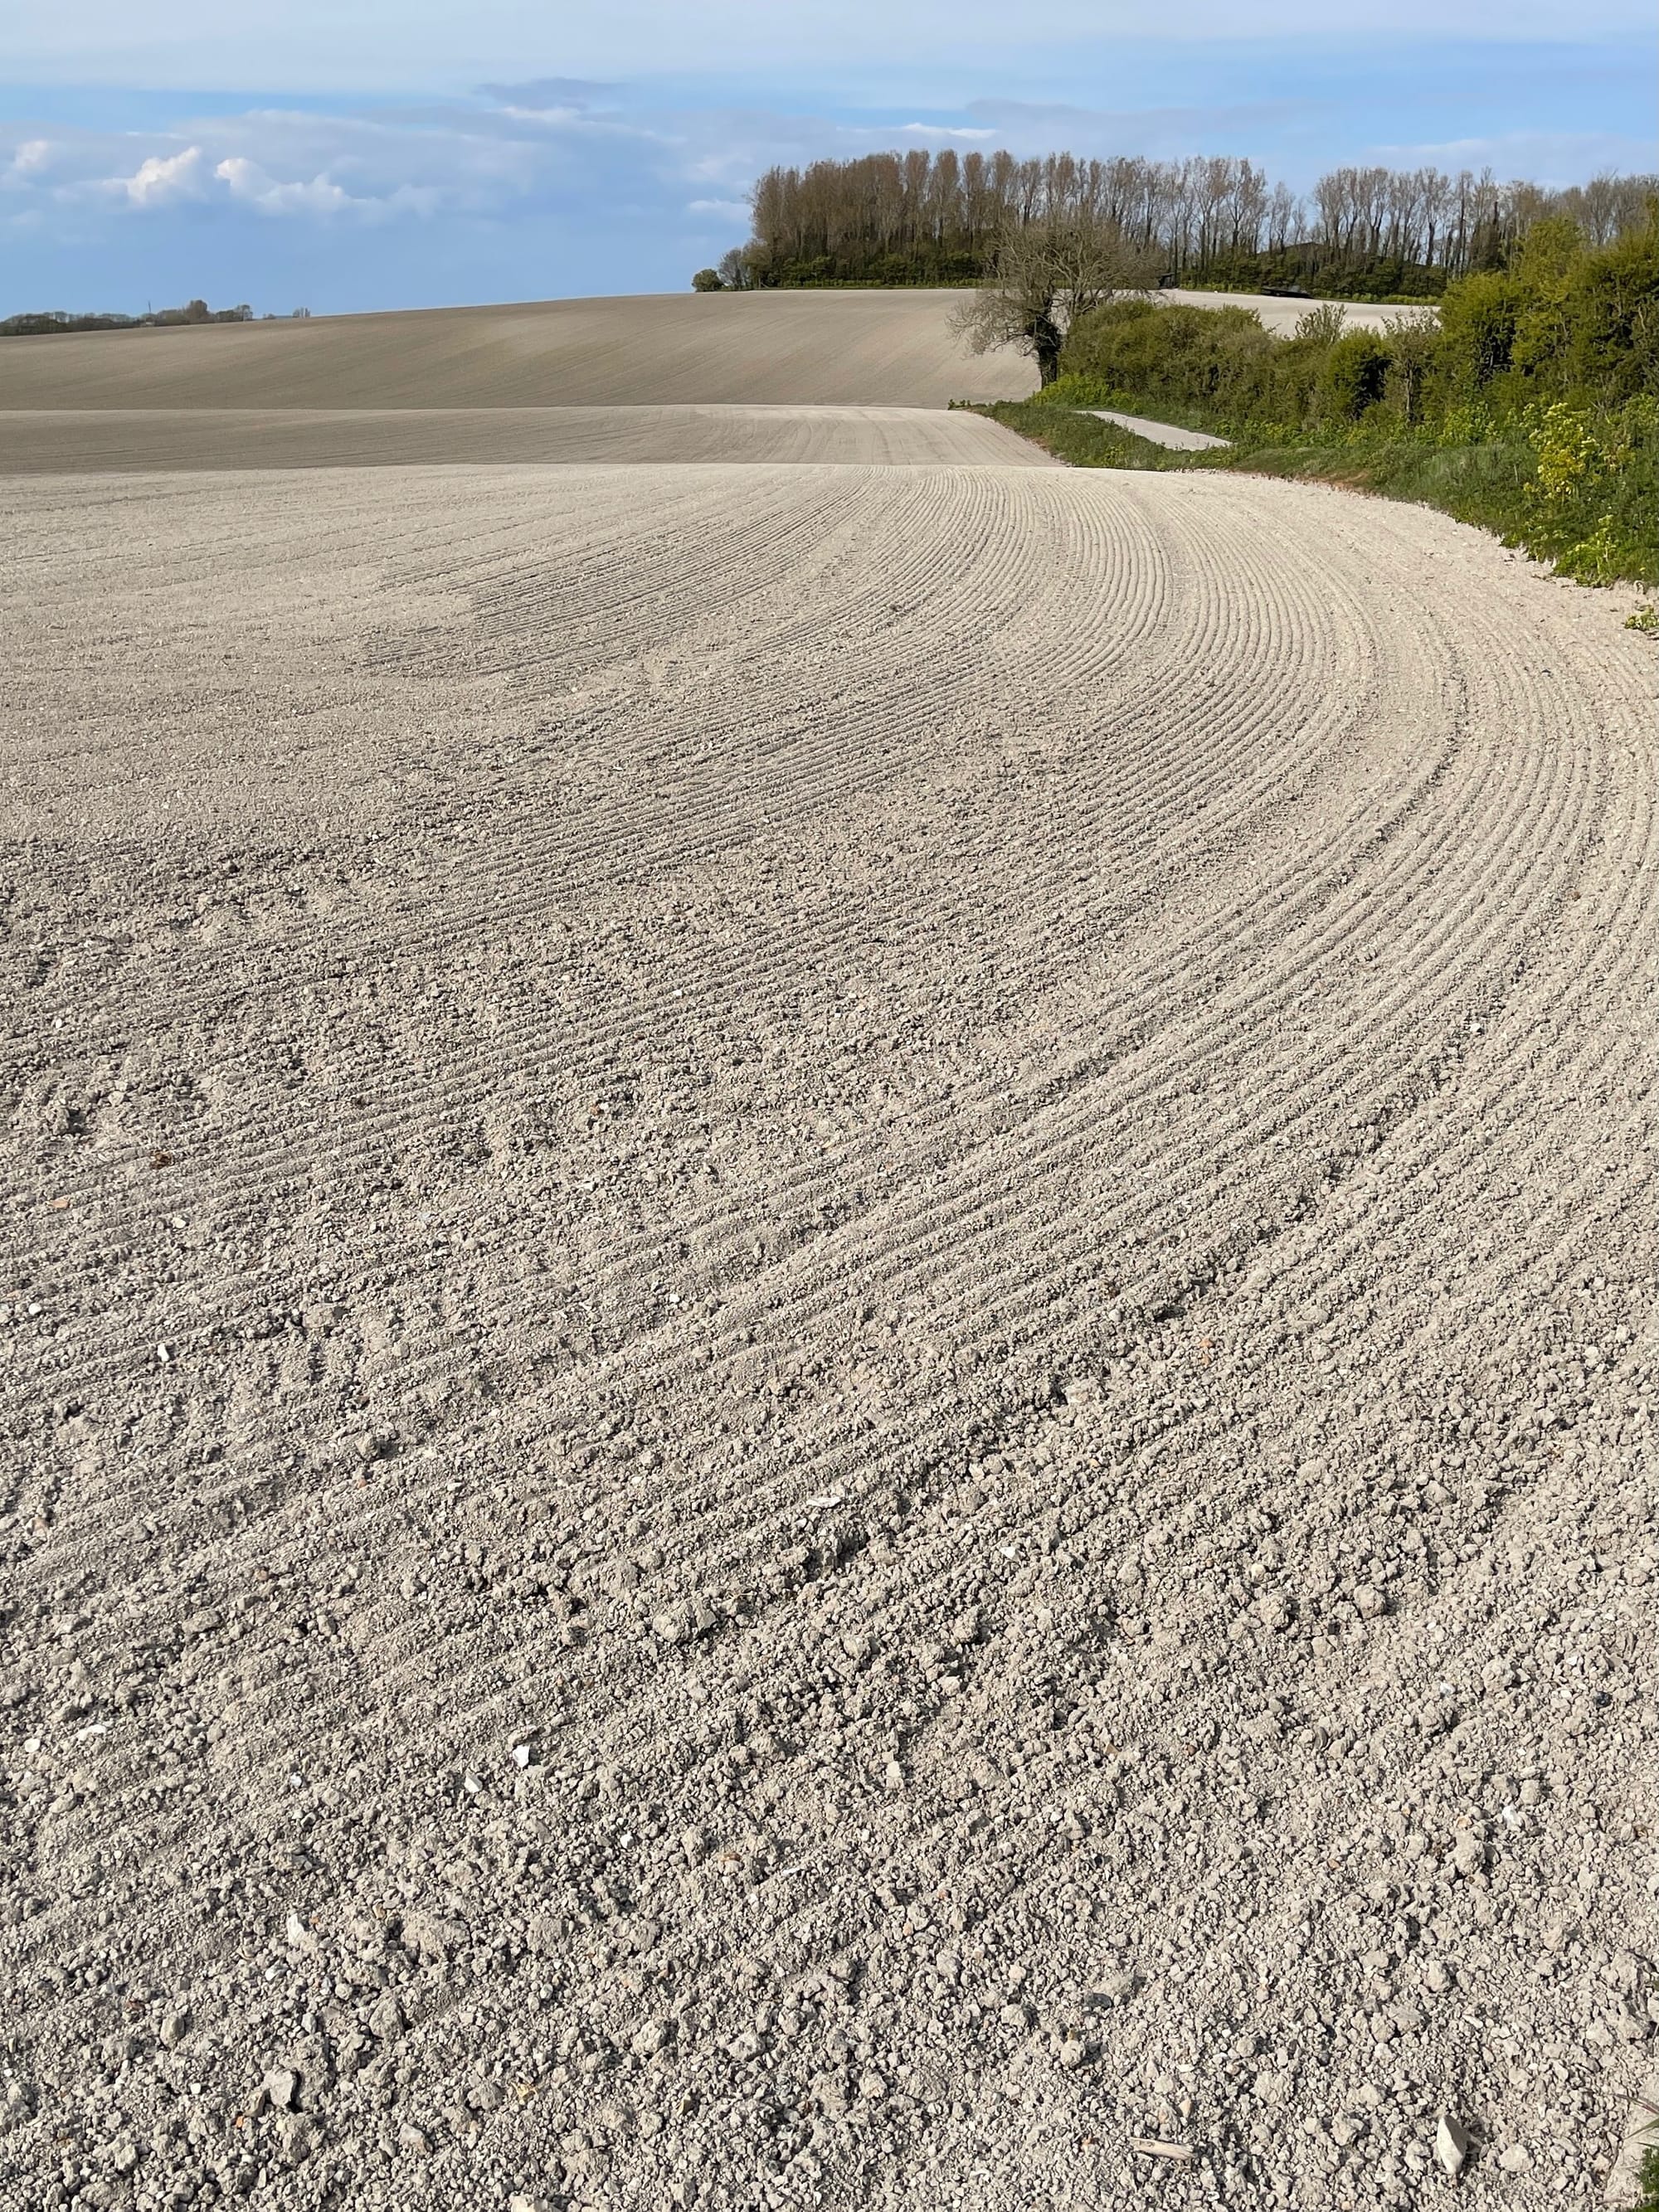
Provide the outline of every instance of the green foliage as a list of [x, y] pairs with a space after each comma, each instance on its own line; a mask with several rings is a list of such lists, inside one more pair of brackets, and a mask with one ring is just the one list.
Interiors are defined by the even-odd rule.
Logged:
[[875, 248], [810, 256], [775, 257], [755, 262], [757, 285], [787, 289], [858, 289], [962, 288], [980, 283], [987, 270], [986, 254], [961, 255], [922, 246], [907, 252]]
[[1324, 350], [1319, 364], [1316, 387], [1322, 419], [1339, 422], [1355, 422], [1383, 398], [1392, 356], [1390, 345], [1385, 337], [1369, 330], [1357, 330], [1340, 337]]
[[691, 280], [692, 289], [697, 293], [710, 293], [721, 291], [726, 289], [719, 270], [710, 267], [706, 267], [695, 272]]
[[1404, 426], [1415, 428], [1424, 423], [1428, 414], [1441, 344], [1438, 326], [1431, 322], [1401, 318], [1390, 322], [1388, 331], [1389, 354], [1383, 392], [1392, 412]]
[[1513, 355], [1522, 296], [1518, 283], [1507, 271], [1480, 271], [1448, 288], [1439, 312], [1442, 334], [1441, 372], [1448, 390], [1470, 398], [1509, 370]]
[[1607, 399], [1622, 399], [1659, 390], [1659, 213], [1646, 230], [1622, 239], [1595, 254], [1585, 256], [1576, 274], [1565, 350], [1564, 380], [1569, 386], [1590, 391]]
[[[1574, 223], [1553, 217], [1534, 224], [1505, 267], [1480, 270], [1448, 285], [1438, 322], [1401, 319], [1382, 331], [1346, 329], [1341, 308], [1325, 304], [1304, 315], [1291, 338], [1277, 338], [1244, 309], [1208, 311], [1147, 298], [1115, 301], [1079, 320], [1068, 337], [1047, 408], [1109, 406], [1218, 433], [1234, 441], [1230, 453], [1163, 460], [1156, 465], [1240, 466], [1325, 477], [1427, 502], [1492, 529], [1587, 583], [1659, 580], [1659, 222], [1594, 249]], [[1050, 430], [1044, 441], [1069, 440], [1097, 449], [1092, 433]]]
[[1063, 350], [1056, 395], [1063, 389], [1073, 404], [1121, 406], [1200, 428], [1222, 418], [1230, 422], [1284, 421], [1286, 405], [1301, 413], [1291, 390], [1301, 366], [1267, 333], [1255, 313], [1236, 307], [1210, 309], [1145, 298], [1119, 299], [1079, 321]]
[[1299, 319], [1294, 334], [1295, 341], [1303, 346], [1322, 350], [1334, 344], [1346, 327], [1346, 313], [1340, 305], [1326, 303], [1312, 308]]
[[1602, 441], [1589, 418], [1561, 401], [1529, 413], [1526, 428], [1536, 457], [1532, 495], [1542, 507], [1556, 509], [1574, 498], [1601, 463]]
[[1609, 584], [1626, 577], [1659, 578], [1654, 540], [1659, 537], [1659, 399], [1643, 397], [1614, 410], [1592, 410], [1561, 400], [1529, 410], [1523, 421], [1534, 465], [1525, 491], [1524, 543], [1555, 559], [1559, 568], [1588, 583]]
[[1650, 600], [1642, 604], [1626, 617], [1625, 628], [1644, 635], [1659, 636], [1659, 605]]
[[1173, 464], [1182, 458], [1097, 416], [1053, 403], [1052, 387], [1040, 399], [990, 404], [973, 409], [1015, 430], [1074, 466], [1156, 470]]
[[1586, 257], [1585, 242], [1577, 226], [1557, 217], [1537, 223], [1523, 240], [1515, 260], [1513, 283], [1517, 307], [1510, 359], [1513, 368], [1525, 377], [1551, 381], [1569, 349], [1573, 329], [1575, 295]]
[[1516, 408], [1541, 395], [1583, 398], [1613, 405], [1659, 388], [1659, 225], [1653, 224], [1593, 251], [1573, 225], [1552, 218], [1533, 227], [1509, 269], [1471, 276], [1449, 288], [1442, 312], [1442, 377], [1449, 392], [1468, 397], [1491, 387], [1498, 404]]

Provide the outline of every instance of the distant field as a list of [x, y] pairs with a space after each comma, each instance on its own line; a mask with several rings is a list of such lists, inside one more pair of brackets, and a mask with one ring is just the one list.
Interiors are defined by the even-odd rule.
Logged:
[[1012, 355], [973, 359], [952, 338], [946, 319], [957, 294], [939, 291], [835, 292], [623, 297], [192, 328], [94, 333], [0, 342], [0, 409], [430, 409], [714, 404], [851, 404], [944, 408], [952, 398], [1023, 398], [1036, 386], [1035, 368]]
[[[769, 404], [945, 408], [951, 398], [1024, 398], [1036, 388], [1035, 366], [1012, 353], [971, 357], [947, 327], [955, 291], [821, 291], [621, 297], [238, 325], [93, 333], [0, 341], [0, 410], [380, 410], [522, 409], [552, 406]], [[1272, 327], [1293, 325], [1307, 302], [1251, 299]], [[1234, 303], [1234, 295], [1170, 294], [1206, 307]], [[1391, 310], [1351, 309], [1353, 320], [1376, 322]]]
[[410, 464], [746, 462], [908, 465], [949, 463], [1007, 467], [1058, 465], [1036, 446], [981, 416], [910, 407], [664, 406], [309, 410], [301, 409], [13, 411], [0, 416], [0, 474], [384, 466]]
[[1237, 293], [1180, 289], [1165, 290], [1160, 296], [1167, 301], [1214, 309], [1227, 307], [1244, 307], [1256, 313], [1267, 330], [1289, 336], [1303, 316], [1321, 305], [1340, 306], [1349, 327], [1382, 328], [1392, 321], [1431, 319], [1438, 311], [1431, 306], [1401, 305], [1389, 306]]

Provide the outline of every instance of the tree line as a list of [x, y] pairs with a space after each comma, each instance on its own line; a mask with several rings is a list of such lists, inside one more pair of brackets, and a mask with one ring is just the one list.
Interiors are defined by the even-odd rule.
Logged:
[[823, 284], [971, 284], [985, 278], [1010, 231], [1056, 222], [1107, 230], [1156, 267], [1158, 283], [1374, 297], [1435, 297], [1460, 276], [1505, 266], [1531, 227], [1551, 216], [1570, 220], [1592, 246], [1606, 245], [1640, 226], [1659, 178], [1603, 176], [1564, 190], [1495, 179], [1494, 173], [1348, 166], [1330, 171], [1304, 195], [1243, 157], [1079, 159], [1064, 153], [1020, 161], [1011, 153], [916, 149], [768, 169], [754, 185], [752, 237], [696, 279], [699, 289]]
[[[149, 311], [141, 315], [116, 312], [72, 312], [61, 309], [19, 313], [0, 319], [0, 337], [30, 336], [145, 327], [163, 327], [250, 322], [255, 319], [253, 308], [246, 303], [212, 311], [203, 299], [192, 299], [182, 307]], [[309, 319], [309, 309], [299, 308], [292, 311], [294, 319]], [[263, 319], [277, 319], [268, 313]]]

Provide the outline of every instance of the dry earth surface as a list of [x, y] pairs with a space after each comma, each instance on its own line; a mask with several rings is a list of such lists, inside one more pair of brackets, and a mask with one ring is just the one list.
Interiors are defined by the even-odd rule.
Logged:
[[704, 462], [996, 463], [1009, 466], [1058, 465], [1032, 443], [981, 416], [920, 406], [643, 405], [318, 411], [307, 410], [24, 410], [0, 413], [0, 474], [387, 465], [428, 463]]
[[1395, 2207], [1433, 2201], [1460, 2160], [1466, 2203], [1525, 2212], [1596, 2198], [1651, 2048], [1655, 1283], [1652, 657], [1610, 607], [1433, 514], [1296, 484], [1009, 466], [981, 465], [592, 465], [15, 478], [3, 488], [12, 645], [5, 750], [4, 1705], [1, 2201], [6, 2207]]
[[1036, 385], [1035, 366], [1012, 354], [966, 357], [948, 329], [948, 311], [963, 295], [944, 290], [836, 291], [641, 296], [0, 340], [0, 409], [433, 409], [759, 404], [945, 408], [951, 398], [994, 399], [1027, 397]]
[[[945, 408], [952, 398], [1024, 398], [1036, 387], [1034, 365], [1010, 353], [967, 357], [951, 335], [947, 317], [965, 293], [921, 289], [653, 295], [0, 340], [0, 410], [450, 410], [718, 404]], [[1244, 295], [1174, 292], [1163, 296], [1204, 306], [1248, 305], [1273, 328], [1291, 328], [1310, 303]], [[1349, 307], [1350, 321], [1376, 325], [1404, 311]], [[544, 458], [517, 448], [478, 452], [481, 460]], [[0, 468], [17, 466], [15, 434], [9, 425]]]
[[[1322, 303], [1312, 299], [1175, 289], [1159, 294], [1166, 301], [1212, 308], [1238, 307], [1256, 313], [1267, 327], [1280, 335], [1289, 335], [1304, 315]], [[1437, 311], [1434, 307], [1413, 304], [1389, 306], [1346, 301], [1332, 303], [1341, 307], [1348, 328], [1383, 329], [1392, 323], [1435, 319]]]

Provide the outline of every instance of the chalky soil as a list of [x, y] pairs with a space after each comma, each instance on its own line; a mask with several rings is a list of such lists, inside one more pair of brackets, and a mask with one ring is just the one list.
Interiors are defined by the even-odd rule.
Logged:
[[774, 461], [34, 477], [5, 486], [7, 605], [22, 611], [8, 702], [3, 1325], [3, 2205], [316, 2207], [1333, 2207], [1592, 2203], [1650, 2061], [1652, 1923], [1655, 819], [1650, 650], [1601, 597], [1559, 586], [1438, 516], [1295, 485], [1004, 466], [991, 444], [904, 467]]

